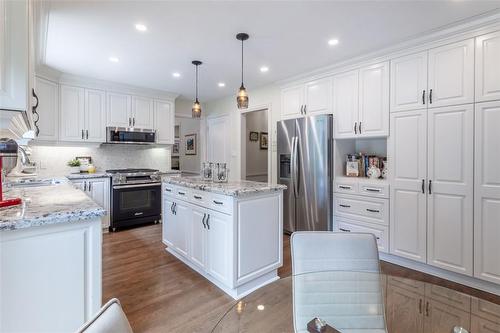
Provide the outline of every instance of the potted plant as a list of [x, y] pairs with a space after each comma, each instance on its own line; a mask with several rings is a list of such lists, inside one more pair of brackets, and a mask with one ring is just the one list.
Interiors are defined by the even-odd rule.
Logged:
[[71, 174], [75, 174], [80, 173], [80, 164], [81, 164], [79, 160], [78, 159], [75, 159], [68, 161], [67, 165], [70, 167], [70, 172]]

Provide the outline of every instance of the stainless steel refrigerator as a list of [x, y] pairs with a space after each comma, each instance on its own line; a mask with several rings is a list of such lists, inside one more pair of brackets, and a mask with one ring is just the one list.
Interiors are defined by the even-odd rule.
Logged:
[[319, 115], [295, 119], [285, 120], [278, 122], [277, 135], [278, 183], [287, 185], [284, 195], [283, 208], [284, 231], [290, 233], [296, 231], [321, 231], [332, 230], [333, 223], [332, 210], [333, 144], [332, 130], [333, 126], [333, 119], [331, 115]]

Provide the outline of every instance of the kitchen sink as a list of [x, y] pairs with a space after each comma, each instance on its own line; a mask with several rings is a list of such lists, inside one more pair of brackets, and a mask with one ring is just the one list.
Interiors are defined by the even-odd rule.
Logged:
[[6, 186], [10, 188], [30, 187], [47, 186], [61, 184], [63, 181], [59, 179], [19, 179], [21, 180], [17, 180], [11, 181], [6, 183]]

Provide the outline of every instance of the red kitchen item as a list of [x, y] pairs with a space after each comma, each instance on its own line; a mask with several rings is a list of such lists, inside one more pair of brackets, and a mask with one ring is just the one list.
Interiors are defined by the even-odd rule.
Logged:
[[3, 199], [3, 187], [2, 172], [1, 172], [3, 165], [3, 157], [1, 153], [0, 155], [0, 208], [13, 206], [16, 205], [21, 204], [22, 200], [19, 198]]

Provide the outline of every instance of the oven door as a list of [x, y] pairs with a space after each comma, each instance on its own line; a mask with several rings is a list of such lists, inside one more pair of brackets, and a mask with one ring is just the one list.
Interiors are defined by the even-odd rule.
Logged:
[[145, 222], [149, 219], [154, 220], [159, 220], [161, 213], [161, 183], [156, 183], [152, 184], [113, 185], [112, 202], [112, 208], [111, 215], [113, 227], [117, 227], [135, 224], [133, 221], [141, 221]]

